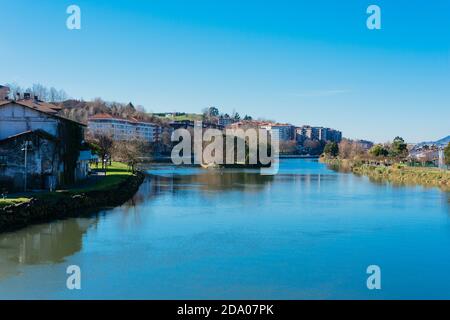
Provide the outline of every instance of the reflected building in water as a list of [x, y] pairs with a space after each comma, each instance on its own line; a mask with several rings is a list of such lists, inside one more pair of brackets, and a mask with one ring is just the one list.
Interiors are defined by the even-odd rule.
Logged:
[[94, 227], [98, 221], [97, 217], [91, 218], [69, 219], [46, 224], [32, 226], [22, 230], [12, 233], [8, 233], [0, 235], [0, 278], [10, 274], [15, 274], [19, 272], [18, 268], [22, 265], [28, 265], [60, 263], [67, 257], [79, 252], [82, 248], [82, 244], [83, 236], [89, 228]]

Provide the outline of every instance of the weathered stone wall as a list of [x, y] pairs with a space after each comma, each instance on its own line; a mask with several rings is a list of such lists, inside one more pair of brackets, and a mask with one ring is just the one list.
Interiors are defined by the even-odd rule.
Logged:
[[53, 199], [44, 200], [34, 199], [27, 203], [6, 207], [0, 210], [0, 232], [16, 230], [32, 224], [47, 222], [53, 220], [86, 215], [94, 212], [103, 207], [112, 207], [121, 205], [130, 199], [137, 191], [144, 180], [144, 174], [140, 173], [131, 176], [125, 181], [114, 188], [106, 191], [94, 191], [82, 194], [68, 196], [57, 196]]
[[10, 140], [5, 143], [0, 144], [0, 155], [2, 158], [2, 163], [0, 163], [0, 193], [5, 189], [10, 192], [23, 190], [24, 184], [24, 175], [25, 153], [22, 149], [25, 141], [31, 141], [27, 157], [27, 189], [43, 189], [47, 188], [49, 177], [52, 175], [57, 183], [57, 180], [60, 162], [59, 150], [56, 142], [41, 137], [32, 133], [25, 136], [20, 136], [15, 139]]

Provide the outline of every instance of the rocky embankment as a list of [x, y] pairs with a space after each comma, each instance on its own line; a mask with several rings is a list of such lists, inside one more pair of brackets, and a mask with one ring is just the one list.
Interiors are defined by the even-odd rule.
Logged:
[[143, 173], [137, 173], [136, 175], [132, 175], [123, 182], [108, 190], [94, 191], [72, 195], [60, 195], [53, 197], [49, 196], [44, 199], [33, 199], [28, 202], [11, 206], [0, 208], [0, 232], [13, 231], [27, 226], [33, 224], [71, 217], [85, 216], [105, 207], [113, 207], [121, 205], [133, 197], [133, 195], [137, 192], [145, 177]]

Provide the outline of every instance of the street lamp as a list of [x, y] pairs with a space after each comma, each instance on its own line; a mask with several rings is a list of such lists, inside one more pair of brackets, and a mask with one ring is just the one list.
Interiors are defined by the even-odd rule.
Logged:
[[444, 153], [444, 149], [443, 147], [439, 147], [438, 151], [439, 157], [439, 162], [438, 160], [439, 164], [438, 165], [440, 169], [444, 169], [445, 168]]
[[27, 162], [28, 152], [31, 148], [32, 144], [31, 141], [25, 141], [23, 144], [22, 149], [20, 150], [24, 151], [24, 192], [28, 191], [27, 190]]

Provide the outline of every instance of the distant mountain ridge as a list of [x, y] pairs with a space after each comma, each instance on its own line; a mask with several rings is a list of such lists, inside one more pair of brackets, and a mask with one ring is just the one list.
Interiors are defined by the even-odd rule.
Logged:
[[436, 141], [423, 142], [416, 144], [415, 148], [427, 145], [433, 145], [445, 147], [446, 146], [450, 143], [450, 135], [446, 137]]

